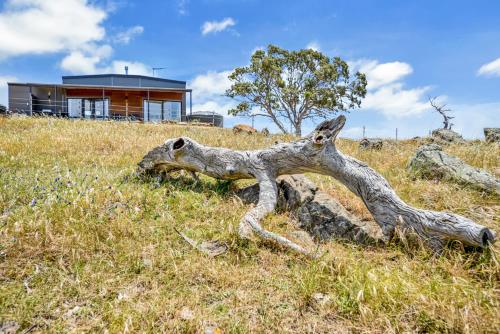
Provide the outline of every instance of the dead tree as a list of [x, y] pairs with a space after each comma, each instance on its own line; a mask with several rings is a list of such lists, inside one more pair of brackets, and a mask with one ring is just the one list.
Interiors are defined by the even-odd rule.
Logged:
[[404, 230], [412, 230], [425, 240], [430, 247], [437, 251], [441, 249], [447, 240], [459, 240], [466, 244], [483, 247], [494, 241], [495, 233], [487, 228], [459, 215], [418, 209], [410, 206], [401, 200], [383, 177], [364, 163], [345, 155], [336, 148], [335, 141], [338, 134], [345, 124], [345, 116], [340, 116], [335, 119], [322, 122], [310, 135], [297, 141], [278, 144], [266, 149], [251, 151], [237, 151], [229, 149], [204, 146], [187, 137], [170, 139], [147, 154], [139, 164], [139, 172], [154, 174], [183, 170], [202, 173], [215, 178], [228, 180], [245, 179], [257, 179], [259, 186], [259, 200], [256, 206], [250, 209], [240, 221], [239, 235], [246, 238], [255, 233], [261, 238], [272, 241], [303, 254], [311, 255], [306, 249], [282, 236], [267, 230], [260, 225], [261, 220], [275, 209], [278, 194], [276, 179], [278, 175], [312, 172], [331, 176], [338, 180], [362, 199], [380, 227], [385, 240], [391, 239], [398, 224]]
[[451, 111], [451, 109], [447, 109], [445, 104], [438, 104], [437, 100], [437, 96], [433, 98], [429, 98], [429, 102], [436, 112], [438, 112], [443, 118], [443, 125], [444, 123], [443, 129], [450, 130], [451, 130], [453, 124], [449, 122], [451, 121], [449, 120], [455, 118], [446, 114]]

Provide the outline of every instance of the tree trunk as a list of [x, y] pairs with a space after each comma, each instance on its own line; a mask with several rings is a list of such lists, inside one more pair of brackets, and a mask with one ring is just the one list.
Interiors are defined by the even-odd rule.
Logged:
[[259, 200], [256, 206], [249, 210], [241, 220], [239, 231], [242, 237], [249, 237], [253, 232], [264, 239], [270, 240], [304, 254], [311, 255], [306, 249], [281, 236], [266, 230], [260, 225], [260, 221], [276, 207], [277, 193], [276, 179], [278, 175], [312, 172], [331, 176], [340, 181], [363, 200], [374, 219], [381, 228], [385, 240], [390, 240], [397, 225], [415, 231], [434, 250], [439, 251], [447, 240], [458, 240], [470, 245], [484, 247], [494, 241], [495, 235], [491, 230], [459, 215], [418, 209], [410, 206], [401, 200], [383, 177], [365, 164], [338, 151], [335, 145], [335, 139], [345, 122], [344, 115], [335, 119], [323, 122], [308, 136], [295, 142], [278, 144], [267, 149], [252, 151], [236, 151], [224, 148], [207, 147], [185, 137], [171, 139], [148, 153], [139, 164], [139, 172], [160, 173], [183, 169], [194, 172], [200, 172], [215, 178], [230, 180], [255, 178], [260, 183]]
[[295, 131], [295, 135], [299, 137], [303, 136], [301, 134], [301, 122], [296, 122], [298, 123], [294, 124]]

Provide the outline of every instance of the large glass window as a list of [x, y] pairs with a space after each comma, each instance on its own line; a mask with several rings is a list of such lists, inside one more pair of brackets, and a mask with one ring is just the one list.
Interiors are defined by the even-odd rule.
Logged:
[[181, 102], [175, 101], [165, 101], [164, 104], [164, 115], [165, 119], [177, 121], [181, 121]]
[[81, 117], [82, 115], [82, 99], [75, 99], [71, 98], [67, 100], [68, 102], [68, 116], [71, 117]]
[[144, 117], [146, 121], [155, 122], [161, 122], [159, 121], [164, 120], [181, 121], [181, 101], [162, 101], [144, 100]]
[[154, 122], [160, 122], [162, 119], [162, 102], [160, 101], [152, 101], [150, 100], [147, 106], [147, 121]]
[[109, 99], [82, 98], [67, 98], [68, 106], [68, 113], [69, 117], [74, 117], [97, 118], [105, 118], [109, 116]]

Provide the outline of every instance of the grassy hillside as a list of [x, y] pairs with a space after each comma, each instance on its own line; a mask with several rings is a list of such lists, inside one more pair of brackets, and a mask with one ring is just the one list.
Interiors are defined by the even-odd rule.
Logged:
[[[185, 135], [205, 144], [242, 149], [255, 149], [271, 145], [278, 137], [235, 135], [229, 130], [163, 125], [41, 119], [0, 118], [0, 322], [16, 320], [23, 329], [31, 328], [33, 332], [165, 332], [198, 333], [208, 326], [218, 326], [224, 333], [291, 332], [329, 333], [334, 332], [499, 332], [499, 267], [490, 251], [479, 253], [465, 251], [458, 245], [451, 245], [442, 257], [436, 258], [417, 246], [405, 247], [402, 241], [383, 247], [364, 247], [334, 240], [320, 246], [327, 254], [319, 260], [311, 261], [260, 242], [244, 243], [237, 238], [238, 221], [248, 208], [231, 194], [231, 188], [243, 183], [230, 184], [203, 177], [200, 185], [186, 180], [161, 184], [140, 181], [132, 176], [137, 163], [148, 150], [170, 137]], [[378, 152], [359, 151], [355, 141], [339, 140], [341, 150], [366, 162], [385, 176], [404, 200], [418, 207], [456, 212], [500, 232], [500, 199], [449, 183], [413, 179], [404, 168], [418, 145], [411, 141], [391, 143]], [[500, 146], [478, 143], [444, 148], [470, 164], [500, 174]], [[336, 197], [353, 213], [366, 218], [370, 217], [360, 200], [331, 178], [311, 175], [312, 179], [324, 190]], [[179, 238], [174, 227], [197, 239], [221, 239], [229, 245], [228, 253], [213, 259], [202, 255]], [[293, 238], [295, 229], [285, 214], [269, 216], [263, 223], [270, 229]], [[320, 292], [330, 297], [324, 305], [314, 302], [313, 294]], [[193, 318], [185, 320], [180, 314], [183, 307], [193, 311]]]

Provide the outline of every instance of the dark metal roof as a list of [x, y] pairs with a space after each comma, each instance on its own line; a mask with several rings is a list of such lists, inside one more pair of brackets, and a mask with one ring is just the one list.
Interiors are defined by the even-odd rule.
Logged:
[[58, 84], [36, 83], [26, 83], [8, 82], [7, 84], [10, 86], [28, 86], [51, 87], [67, 88], [90, 89], [95, 89], [118, 90], [141, 91], [149, 90], [152, 91], [164, 91], [191, 92], [192, 89], [181, 88], [171, 87], [150, 87], [142, 86], [144, 87], [126, 86], [121, 86], [99, 85], [91, 85], [69, 84]]
[[105, 78], [109, 78], [113, 77], [124, 78], [137, 78], [156, 81], [169, 83], [186, 84], [186, 81], [182, 81], [162, 78], [148, 76], [140, 75], [113, 74], [96, 74], [94, 75], [86, 75], [66, 76], [62, 76], [63, 82], [63, 84], [65, 80], [78, 79], [82, 79]]

